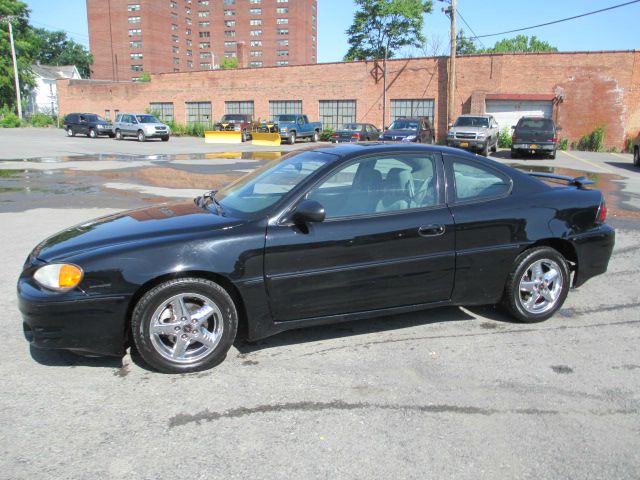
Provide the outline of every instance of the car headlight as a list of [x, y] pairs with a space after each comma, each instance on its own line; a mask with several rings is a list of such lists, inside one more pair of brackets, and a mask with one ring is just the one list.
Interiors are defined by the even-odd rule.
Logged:
[[402, 141], [407, 142], [411, 142], [416, 140], [416, 135], [409, 135], [402, 139]]
[[77, 286], [81, 281], [83, 277], [83, 272], [81, 268], [75, 265], [69, 264], [49, 264], [38, 269], [34, 274], [34, 278], [37, 283], [46, 288], [57, 291], [67, 291]]
[[104, 125], [99, 124], [98, 123], [97, 128], [100, 129], [104, 128]]
[[477, 136], [477, 138], [482, 139], [486, 137], [486, 134], [484, 133], [478, 133]]
[[452, 131], [448, 131], [447, 134], [448, 137], [454, 137], [455, 135], [456, 134]]
[[286, 127], [279, 129], [283, 132], [287, 132], [288, 130], [288, 128]]

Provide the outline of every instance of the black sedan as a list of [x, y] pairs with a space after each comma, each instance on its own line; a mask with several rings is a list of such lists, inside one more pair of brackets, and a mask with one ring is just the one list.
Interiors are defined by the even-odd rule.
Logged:
[[441, 306], [500, 304], [519, 322], [544, 321], [561, 307], [570, 289], [605, 271], [614, 245], [614, 230], [605, 224], [606, 208], [601, 192], [586, 188], [587, 180], [547, 175], [547, 182], [504, 165], [449, 147], [369, 143], [329, 146], [296, 151], [263, 166], [220, 191], [207, 193], [191, 202], [166, 204], [112, 215], [69, 228], [39, 244], [28, 257], [17, 285], [25, 335], [34, 346], [120, 356], [132, 342], [150, 365], [163, 372], [189, 372], [211, 367], [223, 360], [241, 325], [251, 341], [286, 330]]
[[344, 124], [342, 128], [331, 135], [331, 142], [335, 143], [367, 141], [373, 141], [378, 140], [381, 133], [379, 129], [373, 125], [364, 123], [347, 123], [349, 124]]

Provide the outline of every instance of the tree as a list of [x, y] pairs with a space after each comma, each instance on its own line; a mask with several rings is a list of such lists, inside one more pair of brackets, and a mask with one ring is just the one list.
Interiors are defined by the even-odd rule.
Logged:
[[0, 105], [16, 106], [16, 96], [14, 80], [14, 74], [7, 20], [11, 19], [21, 92], [24, 98], [25, 93], [34, 83], [31, 67], [36, 50], [33, 41], [33, 35], [28, 23], [29, 10], [25, 3], [15, 0], [0, 0]]
[[478, 53], [478, 49], [473, 39], [467, 38], [465, 37], [464, 30], [461, 29], [456, 36], [456, 54], [459, 55], [471, 54]]
[[223, 69], [235, 69], [239, 66], [237, 58], [234, 57], [230, 58], [225, 57], [220, 64], [220, 68]]
[[518, 35], [514, 38], [499, 40], [493, 47], [482, 50], [482, 53], [501, 53], [524, 52], [555, 52], [559, 50], [548, 43], [548, 42], [540, 40], [535, 36], [529, 37], [525, 35]]
[[409, 46], [418, 47], [426, 41], [421, 32], [424, 21], [423, 15], [432, 11], [432, 0], [354, 0], [359, 9], [355, 12], [353, 24], [347, 31], [350, 48], [344, 58], [345, 61], [384, 58], [386, 49], [387, 57], [392, 58], [396, 50], [402, 47]]
[[138, 80], [140, 82], [150, 82], [151, 80], [151, 74], [148, 72], [143, 72], [140, 76]]
[[33, 30], [38, 50], [37, 60], [44, 65], [75, 65], [82, 77], [87, 78], [90, 76], [90, 68], [93, 62], [93, 57], [84, 46], [67, 37], [66, 33], [62, 31], [49, 31], [44, 29], [36, 28]]

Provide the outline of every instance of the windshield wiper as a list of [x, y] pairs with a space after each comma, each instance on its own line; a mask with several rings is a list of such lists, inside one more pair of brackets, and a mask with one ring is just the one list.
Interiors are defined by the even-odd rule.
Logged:
[[213, 203], [216, 208], [216, 212], [218, 215], [222, 215], [222, 208], [215, 196], [218, 190], [212, 190], [205, 193], [201, 196], [194, 198], [194, 204], [201, 208], [206, 208], [209, 204]]

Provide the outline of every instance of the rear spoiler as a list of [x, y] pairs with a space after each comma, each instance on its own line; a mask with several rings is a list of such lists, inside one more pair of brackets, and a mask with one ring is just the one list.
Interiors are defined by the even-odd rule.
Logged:
[[546, 178], [553, 180], [557, 180], [566, 181], [568, 185], [572, 186], [576, 186], [579, 188], [583, 188], [587, 185], [590, 185], [595, 183], [594, 181], [590, 180], [583, 176], [577, 177], [573, 177], [567, 176], [548, 173], [532, 172], [527, 172], [530, 176]]

